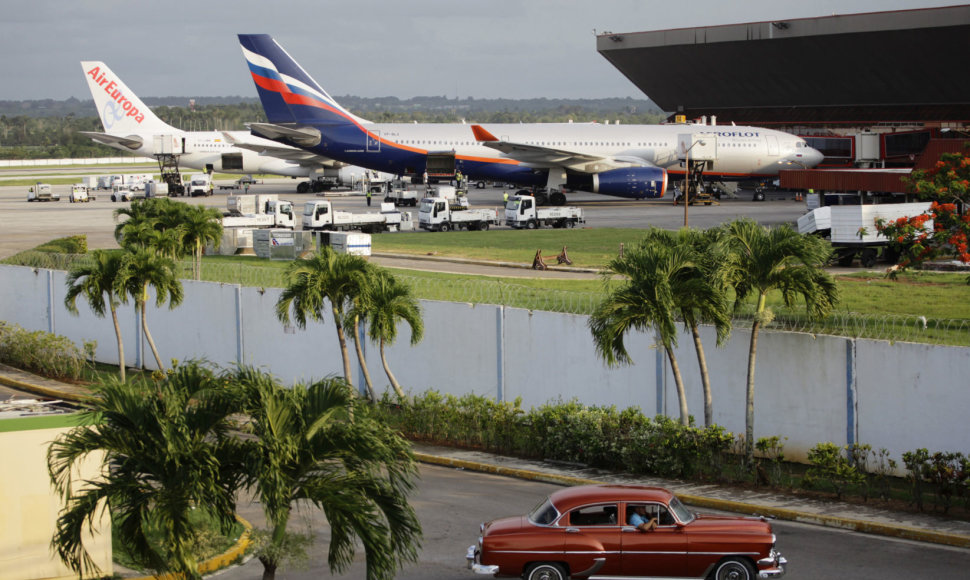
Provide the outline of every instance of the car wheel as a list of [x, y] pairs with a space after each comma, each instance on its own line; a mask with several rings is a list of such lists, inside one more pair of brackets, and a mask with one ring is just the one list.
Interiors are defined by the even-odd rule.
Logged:
[[447, 232], [451, 229], [449, 224], [447, 223], [442, 223], [440, 227], [440, 231], [443, 232]]
[[754, 571], [748, 561], [740, 558], [728, 558], [717, 565], [711, 577], [712, 580], [751, 580], [756, 577]]
[[762, 191], [756, 191], [753, 198], [754, 201], [764, 201], [766, 197], [764, 192]]
[[527, 571], [525, 575], [525, 580], [566, 580], [567, 576], [563, 567], [557, 563], [538, 563], [531, 566]]
[[479, 229], [483, 231], [487, 231], [489, 228], [490, 224], [487, 222], [482, 222]]
[[526, 225], [527, 229], [533, 230], [537, 228], [537, 224], [535, 220], [529, 220]]
[[486, 185], [487, 184], [483, 181], [479, 181], [476, 183], [476, 187], [479, 189], [485, 189]]

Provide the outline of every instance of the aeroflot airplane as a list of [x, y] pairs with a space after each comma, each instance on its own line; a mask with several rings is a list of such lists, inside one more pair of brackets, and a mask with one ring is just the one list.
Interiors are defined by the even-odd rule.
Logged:
[[685, 156], [694, 161], [704, 148], [705, 176], [724, 181], [777, 175], [780, 168], [815, 167], [824, 156], [795, 135], [763, 128], [685, 124], [656, 125], [556, 124], [380, 124], [359, 118], [340, 106], [270, 35], [239, 35], [241, 46], [269, 122], [250, 124], [253, 133], [351, 164], [387, 172], [416, 176], [459, 170], [472, 180], [495, 180], [546, 188], [554, 205], [566, 203], [563, 187], [622, 197], [661, 198], [668, 187], [668, 174], [685, 173]]
[[[183, 152], [179, 158], [180, 165], [201, 170], [248, 174], [261, 173], [300, 177], [326, 174], [333, 177], [345, 164], [269, 140], [256, 137], [245, 131], [182, 131], [163, 122], [102, 62], [84, 61], [81, 65], [104, 128], [106, 132], [80, 132], [97, 141], [119, 149], [150, 157], [163, 151], [156, 151], [156, 147], [161, 147], [161, 140], [166, 139], [175, 146], [176, 152]], [[309, 188], [308, 182], [302, 182], [298, 189]]]

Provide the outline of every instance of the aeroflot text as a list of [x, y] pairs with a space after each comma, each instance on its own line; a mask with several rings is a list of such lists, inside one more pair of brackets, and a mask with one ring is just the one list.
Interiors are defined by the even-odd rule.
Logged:
[[761, 133], [754, 131], [716, 131], [716, 135], [720, 137], [758, 137]]
[[86, 74], [92, 77], [97, 84], [104, 87], [105, 91], [126, 113], [128, 117], [134, 117], [137, 123], [141, 123], [145, 117], [143, 113], [130, 101], [119, 90], [115, 81], [109, 81], [100, 70], [99, 66], [89, 70]]

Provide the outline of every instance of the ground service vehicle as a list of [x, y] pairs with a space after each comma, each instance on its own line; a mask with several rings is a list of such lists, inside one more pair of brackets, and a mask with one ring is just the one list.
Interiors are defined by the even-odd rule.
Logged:
[[260, 211], [247, 214], [231, 213], [223, 217], [222, 223], [224, 228], [248, 228], [252, 229], [279, 228], [294, 229], [295, 225], [292, 202], [283, 200], [271, 199], [265, 202]]
[[[520, 577], [526, 580], [565, 580], [569, 578], [611, 578], [634, 577], [706, 578], [714, 580], [749, 580], [783, 576], [787, 562], [776, 550], [772, 527], [764, 518], [702, 515], [691, 512], [669, 491], [662, 488], [631, 485], [591, 485], [566, 488], [554, 492], [528, 515], [502, 518], [481, 524], [479, 541], [468, 548], [466, 555], [468, 567], [478, 574], [489, 574], [498, 577]], [[636, 526], [635, 511], [647, 521], [655, 520], [656, 525]]]
[[[873, 267], [880, 258], [894, 264], [898, 257], [888, 246], [888, 240], [877, 231], [875, 224], [876, 219], [891, 221], [901, 218], [920, 215], [929, 209], [931, 203], [926, 202], [898, 203], [821, 206], [799, 217], [797, 221], [799, 234], [814, 234], [829, 239], [833, 247], [835, 259], [839, 266], [847, 267], [852, 265], [857, 255], [861, 266], [868, 268]], [[925, 226], [932, 230], [932, 220]]]
[[93, 201], [95, 197], [89, 195], [87, 187], [83, 184], [73, 184], [69, 200], [71, 203], [86, 202]]
[[305, 202], [302, 221], [303, 230], [329, 230], [336, 231], [359, 230], [365, 233], [375, 233], [412, 230], [413, 224], [410, 212], [401, 212], [396, 209], [393, 203], [381, 203], [381, 213], [364, 213], [360, 214], [342, 211], [335, 211], [328, 200], [315, 200]]
[[145, 197], [148, 198], [161, 196], [169, 194], [169, 185], [166, 181], [158, 182], [151, 180], [144, 183], [144, 187]]
[[109, 199], [113, 202], [121, 202], [130, 201], [137, 197], [143, 197], [143, 195], [137, 195], [130, 190], [127, 186], [119, 185], [115, 185], [111, 187], [112, 192]]
[[549, 207], [537, 207], [537, 202], [533, 196], [515, 195], [510, 197], [506, 204], [505, 211], [505, 224], [516, 229], [534, 229], [547, 225], [556, 228], [575, 227], [577, 223], [585, 223], [582, 208], [561, 206]]
[[392, 187], [388, 193], [385, 196], [383, 201], [387, 203], [392, 203], [396, 206], [409, 206], [413, 207], [417, 205], [419, 198], [418, 192], [414, 190], [409, 190], [403, 187]]
[[278, 201], [279, 197], [278, 194], [242, 194], [240, 195], [231, 195], [227, 196], [227, 210], [229, 215], [247, 215], [265, 213], [270, 201]]
[[211, 175], [206, 173], [199, 174], [192, 174], [188, 188], [189, 195], [193, 197], [198, 196], [211, 196], [213, 193]]
[[50, 184], [37, 182], [36, 184], [28, 189], [27, 202], [40, 201], [59, 201], [60, 198], [59, 194], [53, 192]]
[[467, 198], [459, 200], [438, 196], [440, 197], [427, 197], [421, 200], [419, 210], [419, 224], [420, 228], [431, 231], [445, 231], [462, 229], [473, 230], [488, 230], [491, 225], [498, 225], [499, 221], [497, 211], [493, 209], [472, 209], [461, 202]]

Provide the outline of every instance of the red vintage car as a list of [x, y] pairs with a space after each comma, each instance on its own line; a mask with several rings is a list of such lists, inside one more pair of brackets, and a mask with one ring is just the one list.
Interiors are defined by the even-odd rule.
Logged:
[[[783, 576], [787, 562], [775, 549], [775, 538], [770, 524], [762, 518], [698, 515], [686, 509], [673, 493], [663, 488], [629, 485], [593, 485], [565, 488], [552, 494], [527, 515], [498, 519], [482, 524], [478, 543], [469, 547], [467, 554], [468, 567], [477, 573], [505, 577], [521, 577], [527, 580], [564, 580], [570, 578], [660, 577], [705, 578], [716, 580], [745, 580]], [[637, 527], [633, 516], [636, 511], [656, 520], [654, 524]]]

